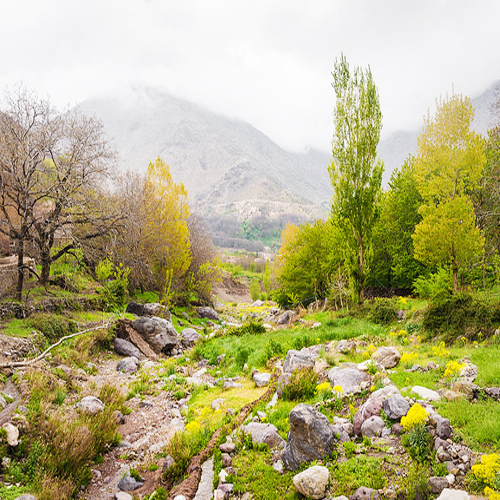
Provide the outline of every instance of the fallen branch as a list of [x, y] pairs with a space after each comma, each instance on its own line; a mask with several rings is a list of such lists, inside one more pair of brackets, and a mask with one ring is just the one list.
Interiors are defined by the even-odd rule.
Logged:
[[52, 350], [66, 340], [94, 331], [104, 329], [109, 327], [112, 322], [109, 321], [98, 326], [81, 331], [75, 333], [61, 338], [56, 343], [52, 345], [48, 348], [41, 354], [35, 358], [29, 360], [23, 361], [4, 363], [6, 364], [0, 364], [0, 369], [9, 368], [21, 367], [28, 366], [37, 362], [41, 360]]

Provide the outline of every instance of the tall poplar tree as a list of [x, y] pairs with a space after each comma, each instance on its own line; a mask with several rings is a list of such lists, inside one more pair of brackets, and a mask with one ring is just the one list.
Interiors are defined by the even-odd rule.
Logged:
[[380, 137], [382, 122], [378, 91], [373, 80], [370, 68], [364, 70], [358, 66], [352, 71], [343, 54], [340, 59], [335, 62], [332, 83], [336, 96], [336, 106], [334, 112], [334, 132], [332, 142], [332, 161], [329, 167], [329, 171], [334, 192], [332, 203], [332, 217], [343, 230], [347, 245], [347, 254], [354, 291], [358, 300], [364, 300], [364, 287], [370, 262], [370, 251], [371, 233], [377, 214], [376, 204], [380, 191], [383, 169], [383, 164], [377, 158], [376, 150]]

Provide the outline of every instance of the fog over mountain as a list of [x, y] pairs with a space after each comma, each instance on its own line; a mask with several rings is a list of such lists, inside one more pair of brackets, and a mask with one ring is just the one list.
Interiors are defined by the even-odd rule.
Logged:
[[[305, 219], [325, 217], [328, 213], [332, 192], [328, 170], [331, 153], [312, 150], [303, 154], [292, 153], [284, 150], [250, 124], [215, 113], [190, 102], [147, 88], [137, 88], [125, 99], [117, 97], [84, 101], [80, 106], [82, 112], [96, 116], [102, 120], [107, 134], [120, 156], [120, 169], [145, 172], [149, 162], [160, 156], [169, 164], [174, 180], [185, 184], [193, 206], [206, 216], [234, 216], [240, 221], [260, 217], [278, 219], [293, 214]], [[410, 153], [415, 153], [420, 130], [396, 132], [379, 144], [379, 154], [385, 164], [384, 185], [389, 181], [392, 171], [400, 166]], [[496, 101], [499, 87], [498, 82], [472, 101], [477, 109], [473, 128], [484, 134], [494, 123], [491, 106]]]

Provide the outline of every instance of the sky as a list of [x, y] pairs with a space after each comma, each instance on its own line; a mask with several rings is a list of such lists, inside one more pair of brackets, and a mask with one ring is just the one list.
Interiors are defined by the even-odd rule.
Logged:
[[331, 74], [335, 61], [343, 52], [351, 66], [370, 67], [379, 92], [383, 118], [382, 138], [396, 131], [421, 128], [427, 110], [433, 111], [436, 98], [453, 90], [475, 98], [500, 78], [500, 2], [495, 0], [91, 0], [0, 0], [0, 45], [2, 49], [0, 91], [11, 90], [20, 83], [62, 108], [75, 105], [88, 98], [107, 95], [131, 99], [131, 89], [143, 86], [151, 87], [194, 102], [214, 111], [249, 122], [286, 149], [298, 152], [311, 148], [329, 151], [333, 130], [333, 111], [335, 103]]

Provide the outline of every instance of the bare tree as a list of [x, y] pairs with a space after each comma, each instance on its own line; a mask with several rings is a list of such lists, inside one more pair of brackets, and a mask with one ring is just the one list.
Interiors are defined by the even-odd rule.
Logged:
[[113, 155], [103, 135], [102, 125], [96, 119], [83, 116], [74, 111], [62, 113], [53, 108], [49, 101], [41, 99], [21, 86], [14, 94], [6, 94], [4, 110], [0, 114], [0, 232], [7, 235], [15, 242], [18, 259], [18, 279], [16, 295], [19, 300], [22, 296], [24, 273], [23, 261], [26, 241], [34, 241], [40, 253], [42, 268], [40, 279], [44, 285], [48, 282], [51, 264], [56, 256], [51, 255], [57, 233], [67, 226], [70, 235], [73, 225], [90, 221], [89, 204], [92, 199], [92, 193], [101, 186], [109, 171], [110, 160]]

